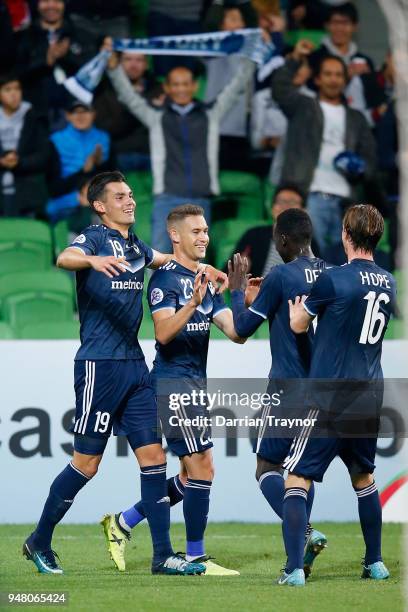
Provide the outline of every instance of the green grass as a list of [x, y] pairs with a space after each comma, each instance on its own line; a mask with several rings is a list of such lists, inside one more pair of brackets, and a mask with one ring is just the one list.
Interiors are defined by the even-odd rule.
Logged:
[[[171, 577], [150, 575], [150, 541], [147, 528], [143, 525], [136, 528], [127, 552], [127, 572], [118, 574], [108, 557], [101, 529], [94, 525], [67, 525], [57, 528], [54, 546], [59, 553], [66, 573], [62, 576], [46, 576], [38, 574], [34, 565], [23, 559], [20, 552], [23, 541], [30, 532], [30, 526], [0, 525], [0, 591], [68, 591], [70, 610], [136, 612], [148, 610], [185, 612], [203, 610], [212, 612], [273, 610], [279, 612], [368, 610], [372, 612], [403, 611], [401, 570], [402, 548], [402, 526], [393, 524], [385, 525], [383, 531], [383, 553], [392, 577], [387, 581], [377, 583], [360, 579], [363, 542], [359, 526], [353, 523], [338, 524], [330, 523], [315, 525], [329, 537], [329, 547], [316, 561], [314, 572], [303, 590], [274, 585], [284, 558], [280, 525], [230, 523], [226, 524], [209, 524], [206, 537], [208, 552], [224, 565], [240, 570], [242, 576], [227, 578], [205, 577]], [[172, 528], [172, 539], [176, 549], [184, 549], [184, 527], [176, 523]], [[40, 609], [51, 609], [48, 605]]]

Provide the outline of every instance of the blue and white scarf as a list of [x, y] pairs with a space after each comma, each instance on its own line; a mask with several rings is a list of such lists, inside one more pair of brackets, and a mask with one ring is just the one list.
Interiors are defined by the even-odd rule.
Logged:
[[[235, 54], [249, 59], [261, 66], [280, 53], [280, 43], [281, 35], [272, 35], [272, 42], [266, 43], [262, 37], [262, 29], [243, 29], [232, 32], [217, 32], [176, 36], [168, 36], [140, 39], [114, 39], [113, 44], [114, 51], [141, 53], [149, 55], [173, 55], [211, 57], [217, 57]], [[84, 103], [88, 104], [92, 102], [93, 92], [99, 83], [106, 68], [110, 53], [106, 51], [102, 51], [79, 70], [76, 74], [65, 81], [64, 85], [69, 92]]]

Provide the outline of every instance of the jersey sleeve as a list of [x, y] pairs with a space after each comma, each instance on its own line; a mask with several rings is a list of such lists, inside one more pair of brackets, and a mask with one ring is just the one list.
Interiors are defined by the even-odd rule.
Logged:
[[228, 307], [222, 295], [220, 294], [215, 294], [213, 299], [213, 303], [212, 318], [213, 319], [224, 310], [228, 309]]
[[148, 303], [152, 314], [160, 310], [170, 308], [176, 310], [177, 302], [177, 292], [171, 284], [170, 279], [168, 279], [164, 276], [165, 272], [154, 273], [148, 285]]
[[304, 303], [304, 307], [310, 316], [314, 317], [320, 315], [325, 310], [326, 306], [333, 302], [335, 299], [335, 287], [331, 275], [327, 272], [322, 272], [314, 284], [309, 295]]
[[263, 281], [258, 294], [255, 300], [249, 308], [250, 311], [260, 316], [265, 320], [274, 315], [279, 308], [282, 298], [282, 281], [280, 271], [280, 266], [275, 266]]
[[69, 246], [80, 250], [86, 255], [96, 255], [98, 254], [101, 242], [101, 232], [99, 226], [91, 226], [87, 228], [73, 240]]
[[145, 256], [145, 263], [146, 267], [150, 266], [154, 259], [154, 250], [149, 246], [145, 243], [139, 239], [138, 238], [138, 243], [141, 249]]

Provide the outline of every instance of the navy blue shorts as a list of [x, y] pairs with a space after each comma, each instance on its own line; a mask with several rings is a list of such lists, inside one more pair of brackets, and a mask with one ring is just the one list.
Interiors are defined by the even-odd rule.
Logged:
[[289, 453], [282, 466], [291, 473], [314, 481], [321, 482], [330, 464], [336, 456], [339, 456], [347, 468], [351, 476], [359, 474], [373, 473], [375, 468], [375, 458], [377, 443], [377, 438], [371, 438], [309, 438], [300, 436], [294, 439]]
[[206, 419], [210, 418], [206, 406], [199, 401], [199, 405], [185, 405], [177, 398], [185, 394], [193, 398], [192, 392], [205, 391], [205, 379], [172, 379], [152, 374], [152, 379], [155, 385], [157, 395], [158, 411], [163, 433], [169, 449], [180, 458], [187, 455], [203, 452], [213, 447], [213, 443], [211, 439], [211, 429]]
[[76, 436], [84, 436], [101, 439], [108, 439], [113, 429], [114, 435], [132, 435], [133, 439], [139, 440], [134, 447], [155, 443], [161, 443], [161, 435], [158, 431], [158, 423], [157, 406], [154, 389], [149, 372], [144, 359], [131, 359], [129, 360], [79, 360], [75, 362], [74, 370], [76, 403], [76, 409], [75, 420], [71, 430]]

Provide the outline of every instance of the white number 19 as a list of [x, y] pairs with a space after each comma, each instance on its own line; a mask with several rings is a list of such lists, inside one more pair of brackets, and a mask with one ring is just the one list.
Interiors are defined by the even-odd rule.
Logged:
[[[369, 291], [363, 299], [368, 302], [359, 342], [362, 344], [375, 344], [381, 337], [386, 322], [384, 314], [379, 311], [381, 303], [387, 304], [390, 300], [389, 296], [385, 293], [382, 293], [377, 296], [376, 291]], [[374, 334], [374, 330], [377, 323], [378, 325], [376, 332]]]

